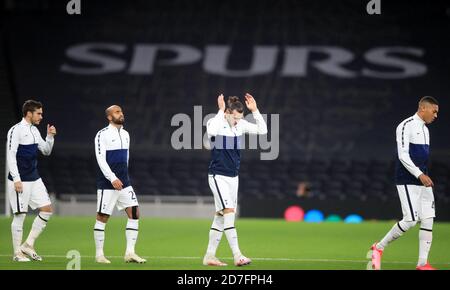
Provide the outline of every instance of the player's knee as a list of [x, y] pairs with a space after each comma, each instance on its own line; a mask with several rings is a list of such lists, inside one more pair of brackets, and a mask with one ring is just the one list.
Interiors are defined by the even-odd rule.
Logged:
[[41, 210], [38, 215], [43, 221], [48, 222], [53, 213], [50, 211], [43, 211]]
[[235, 211], [235, 209], [233, 208], [226, 208], [224, 209], [223, 210], [223, 214], [234, 213]]
[[97, 220], [103, 223], [106, 223], [108, 221], [109, 217], [109, 215], [100, 213], [97, 213]]
[[409, 221], [401, 220], [399, 223], [399, 224], [402, 230], [406, 232], [407, 231], [411, 228], [415, 226], [417, 223], [417, 221]]
[[212, 229], [213, 228], [220, 230], [218, 231], [223, 231], [224, 229], [224, 219], [223, 215], [215, 215], [213, 221]]
[[26, 214], [15, 214], [13, 218], [13, 220], [11, 226], [14, 228], [22, 228], [23, 226], [24, 221], [26, 216]]
[[433, 226], [434, 219], [432, 218], [429, 218], [421, 220], [421, 229], [432, 230]]
[[51, 214], [53, 211], [52, 206], [50, 205], [49, 205], [39, 208], [40, 212], [46, 212]]
[[139, 219], [140, 215], [139, 211], [139, 207], [138, 206], [134, 206], [132, 207], [131, 208], [131, 218], [134, 219]]

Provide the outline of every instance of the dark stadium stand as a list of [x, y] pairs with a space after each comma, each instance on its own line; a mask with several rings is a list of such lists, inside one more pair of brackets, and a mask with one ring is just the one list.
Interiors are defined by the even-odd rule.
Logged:
[[[5, 134], [9, 129], [11, 125], [16, 121], [20, 113], [17, 110], [17, 100], [13, 97], [15, 89], [13, 79], [11, 75], [11, 64], [8, 62], [6, 57], [8, 54], [4, 46], [0, 45], [0, 100], [2, 100], [0, 108], [0, 133], [1, 131], [0, 140], [1, 144], [5, 144], [7, 139]], [[6, 160], [6, 150], [0, 150], [0, 164], [5, 164]], [[1, 202], [5, 195], [0, 195], [0, 211], [4, 213], [3, 207], [5, 202]], [[5, 179], [0, 177], [0, 189], [5, 189]], [[0, 176], [5, 176], [5, 166], [0, 166]], [[0, 43], [4, 43], [4, 35], [3, 31], [0, 31]]]
[[[377, 200], [384, 201], [398, 197], [392, 175], [395, 162], [384, 162], [376, 160], [364, 161], [332, 160], [312, 160], [308, 161], [294, 160], [276, 160], [274, 161], [261, 161], [243, 162], [240, 175], [240, 195], [260, 199], [274, 198], [279, 199], [295, 197], [298, 185], [302, 182], [310, 182], [311, 189], [307, 197], [322, 200], [337, 199], [342, 200], [353, 199], [363, 201]], [[195, 196], [210, 195], [206, 175], [209, 160], [207, 154], [201, 157], [177, 159], [159, 157], [149, 158], [144, 156], [132, 159], [130, 163], [130, 174], [133, 185], [139, 194], [150, 195], [191, 195]], [[94, 156], [60, 156], [56, 155], [51, 158], [40, 158], [40, 172], [47, 183], [49, 191], [61, 194], [95, 194], [95, 179], [97, 167]], [[450, 169], [447, 164], [437, 161], [432, 163], [431, 169], [433, 178], [436, 184], [435, 195], [437, 202], [450, 203], [449, 191]]]
[[[450, 88], [449, 73], [441, 67], [450, 68], [450, 43], [436, 42], [450, 35], [450, 21], [439, 5], [427, 7], [436, 13], [435, 19], [423, 19], [415, 8], [407, 5], [394, 19], [389, 13], [379, 16], [383, 21], [374, 22], [372, 18], [358, 12], [363, 7], [355, 1], [327, 1], [325, 6], [319, 1], [305, 1], [296, 6], [297, 1], [241, 1], [186, 1], [150, 1], [138, 0], [125, 7], [113, 1], [101, 19], [89, 11], [103, 11], [100, 1], [85, 1], [83, 24], [58, 11], [57, 1], [47, 1], [48, 5], [18, 10], [14, 16], [5, 14], [5, 46], [9, 48], [17, 91], [13, 98], [19, 104], [34, 95], [44, 103], [44, 118], [59, 129], [53, 156], [40, 159], [40, 171], [50, 191], [59, 194], [95, 194], [96, 161], [93, 152], [93, 139], [97, 131], [105, 126], [104, 109], [115, 102], [123, 107], [131, 140], [130, 176], [136, 191], [144, 195], [175, 195], [210, 196], [207, 178], [209, 150], [174, 150], [171, 146], [171, 135], [176, 128], [170, 125], [172, 116], [181, 112], [193, 117], [193, 105], [203, 105], [203, 116], [217, 111], [216, 98], [219, 93], [242, 96], [247, 91], [254, 95], [262, 113], [280, 114], [280, 151], [278, 160], [260, 161], [258, 155], [245, 150], [241, 167], [239, 195], [257, 200], [281, 200], [295, 197], [300, 182], [307, 182], [311, 189], [305, 198], [321, 201], [350, 200], [365, 203], [372, 201], [386, 202], [398, 198], [394, 183], [395, 128], [400, 121], [414, 113], [419, 97], [425, 94], [435, 95], [440, 101], [442, 114], [435, 124], [430, 126], [432, 145], [431, 176], [435, 179], [435, 199], [450, 208], [450, 136], [447, 129], [450, 122], [449, 101]], [[276, 62], [271, 70], [249, 77], [224, 76], [207, 68], [207, 52], [215, 45], [222, 45], [232, 49], [225, 68], [230, 71], [249, 70], [256, 46], [270, 46], [277, 49]], [[316, 64], [327, 57], [326, 53], [312, 52], [305, 56], [304, 75], [290, 76], [285, 73], [288, 47], [316, 47], [339, 48], [351, 54], [354, 59], [341, 68], [354, 73], [353, 77], [343, 77]], [[170, 63], [177, 54], [169, 49], [159, 51], [153, 66], [147, 65], [142, 73], [132, 72], [133, 60], [143, 45], [185, 45], [200, 54], [199, 59], [185, 64]], [[416, 64], [417, 75], [398, 77], [374, 77], [363, 73], [371, 70], [383, 74], [404, 72], [403, 68], [371, 62], [367, 52], [382, 47], [413, 47], [425, 53], [412, 55], [404, 52], [390, 52], [390, 56]], [[82, 60], [70, 55], [72, 49], [91, 43], [117, 45], [116, 50], [97, 48], [92, 50], [116, 64], [117, 70], [92, 74], [76, 73], [68, 67], [88, 70], [102, 68], [103, 62]], [[148, 64], [148, 55], [139, 60]], [[34, 20], [35, 26], [23, 25]], [[56, 25], [62, 18], [65, 26]], [[350, 20], [358, 19], [358, 26]]]

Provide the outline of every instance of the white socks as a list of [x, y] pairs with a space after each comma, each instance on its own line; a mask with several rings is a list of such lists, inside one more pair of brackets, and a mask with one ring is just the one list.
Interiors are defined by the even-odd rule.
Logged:
[[209, 241], [207, 251], [206, 255], [210, 256], [214, 256], [215, 257], [217, 249], [221, 240], [223, 234], [224, 226], [224, 217], [217, 214], [214, 218], [209, 234]]
[[404, 232], [405, 232], [416, 225], [416, 222], [410, 222], [402, 220], [395, 224], [391, 229], [380, 242], [376, 245], [377, 249], [382, 250], [390, 243], [395, 240], [402, 236]]
[[[429, 218], [421, 221], [421, 227], [419, 233], [419, 253], [418, 266], [422, 266], [426, 264], [428, 260], [428, 257], [432, 242], [432, 236], [433, 218]], [[377, 249], [383, 250], [389, 243], [399, 238], [405, 232], [416, 225], [417, 222], [413, 221], [406, 221], [402, 220], [392, 227], [392, 228], [380, 242], [376, 245]]]
[[128, 219], [127, 225], [126, 228], [126, 240], [127, 242], [126, 253], [135, 253], [135, 245], [137, 240], [138, 234], [139, 220], [137, 219]]
[[96, 257], [103, 256], [104, 256], [103, 248], [104, 244], [105, 234], [105, 228], [106, 224], [100, 221], [96, 220], [96, 222], [94, 228], [94, 235], [96, 250]]
[[426, 264], [428, 260], [428, 255], [431, 247], [432, 241], [432, 236], [433, 218], [429, 218], [422, 221], [421, 222], [421, 227], [419, 233], [419, 253], [418, 266], [422, 266]]
[[230, 212], [232, 213], [228, 213], [224, 214], [224, 231], [231, 249], [234, 256], [238, 256], [241, 255], [240, 249], [239, 248], [238, 241], [237, 232], [234, 225], [235, 221], [235, 212]]
[[[126, 253], [135, 253], [135, 247], [138, 235], [139, 220], [132, 219], [128, 219], [126, 227], [126, 240], [127, 244], [126, 249]], [[106, 223], [96, 220], [94, 228], [94, 236], [96, 248], [96, 257], [104, 256], [104, 249], [103, 251], [105, 236], [105, 231]]]
[[31, 230], [26, 241], [26, 243], [32, 247], [34, 247], [34, 243], [35, 241], [46, 227], [47, 223], [50, 218], [52, 214], [51, 212], [43, 212], [41, 211], [36, 217], [33, 222]]
[[13, 220], [11, 224], [12, 240], [14, 253], [18, 252], [21, 244], [22, 243], [23, 231], [23, 225], [26, 215], [27, 214], [15, 214]]

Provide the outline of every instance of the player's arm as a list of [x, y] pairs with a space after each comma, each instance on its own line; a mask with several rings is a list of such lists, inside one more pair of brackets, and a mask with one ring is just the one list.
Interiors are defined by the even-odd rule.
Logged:
[[433, 186], [431, 179], [420, 170], [413, 162], [410, 156], [409, 151], [410, 138], [411, 132], [411, 128], [410, 124], [403, 125], [397, 127], [396, 133], [396, 137], [398, 153], [398, 157], [402, 164], [411, 174], [417, 178], [426, 186]]
[[217, 98], [219, 110], [215, 117], [211, 118], [207, 123], [207, 131], [208, 135], [212, 136], [216, 136], [218, 134], [219, 130], [222, 125], [223, 119], [224, 119], [225, 103], [223, 94], [222, 94]]
[[247, 108], [251, 111], [256, 122], [256, 124], [253, 124], [245, 120], [240, 121], [244, 124], [243, 129], [244, 133], [255, 134], [267, 134], [268, 131], [266, 122], [260, 113], [257, 107], [256, 101], [255, 100], [251, 95], [247, 93], [245, 96], [245, 101]]
[[13, 128], [8, 132], [7, 139], [7, 163], [9, 171], [13, 179], [14, 184], [16, 192], [22, 192], [22, 185], [20, 175], [18, 169], [16, 157], [17, 150], [19, 145], [20, 127], [18, 126]]
[[129, 158], [130, 150], [131, 140], [129, 135], [127, 131], [128, 139], [128, 143], [127, 158], [127, 165], [129, 165]]
[[[52, 125], [51, 127], [48, 123], [47, 128], [47, 135], [45, 140], [43, 140], [39, 132], [37, 132], [38, 140], [38, 148], [42, 153], [43, 155], [48, 156], [51, 154], [54, 143], [54, 137], [56, 134], [56, 128]], [[36, 128], [34, 130], [38, 131]]]
[[116, 190], [121, 190], [123, 185], [122, 183], [111, 170], [106, 160], [106, 146], [105, 141], [103, 136], [100, 132], [96, 134], [95, 141], [95, 149], [96, 159], [99, 167], [106, 179], [108, 179]]

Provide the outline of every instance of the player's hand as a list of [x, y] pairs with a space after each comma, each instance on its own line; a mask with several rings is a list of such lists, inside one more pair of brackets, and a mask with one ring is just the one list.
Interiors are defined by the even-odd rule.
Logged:
[[18, 182], [14, 182], [15, 191], [18, 193], [22, 193], [23, 191], [23, 185], [21, 181], [16, 181]]
[[256, 102], [252, 95], [246, 93], [245, 98], [245, 102], [247, 107], [252, 113], [258, 110]]
[[419, 177], [419, 179], [425, 187], [433, 187], [434, 185], [434, 184], [430, 177], [424, 174], [421, 174]]
[[219, 109], [220, 110], [224, 112], [226, 107], [223, 94], [220, 94], [217, 100]]
[[56, 128], [52, 125], [48, 124], [47, 127], [47, 135], [54, 136], [56, 135]]
[[118, 190], [122, 190], [123, 188], [123, 184], [120, 179], [117, 179], [111, 182], [114, 188], [114, 189]]

